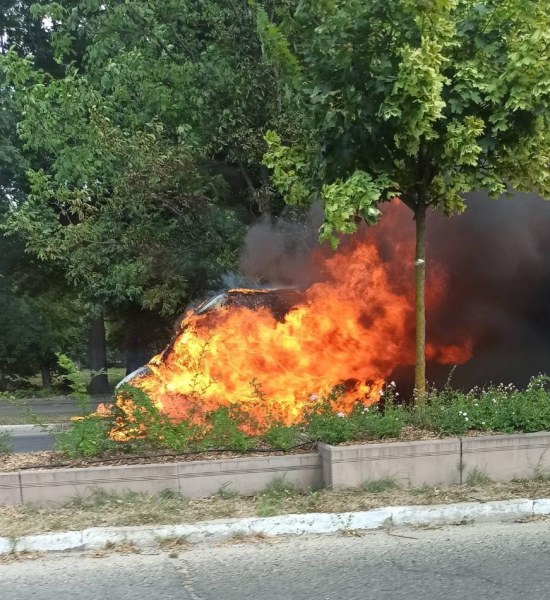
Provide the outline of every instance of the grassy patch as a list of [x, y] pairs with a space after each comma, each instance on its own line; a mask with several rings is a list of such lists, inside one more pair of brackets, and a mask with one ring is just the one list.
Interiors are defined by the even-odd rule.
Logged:
[[396, 490], [400, 488], [400, 486], [395, 480], [391, 479], [380, 479], [378, 480], [371, 480], [364, 482], [361, 488], [364, 491], [371, 494], [382, 493], [392, 490]]
[[32, 533], [66, 530], [78, 530], [90, 527], [188, 523], [221, 518], [232, 518], [315, 512], [342, 512], [367, 510], [386, 506], [442, 504], [458, 502], [550, 497], [550, 479], [535, 479], [500, 483], [493, 482], [475, 486], [467, 485], [457, 485], [446, 487], [425, 487], [408, 490], [385, 486], [378, 487], [373, 491], [358, 489], [338, 491], [324, 490], [298, 491], [280, 479], [262, 493], [249, 497], [220, 494], [204, 499], [187, 499], [170, 490], [155, 495], [132, 493], [117, 495], [99, 491], [88, 498], [76, 498], [63, 506], [49, 507], [30, 506], [0, 507], [0, 530], [3, 536], [16, 537]]
[[[119, 387], [118, 400], [108, 418], [87, 417], [59, 435], [58, 449], [69, 459], [100, 458], [114, 452], [143, 455], [166, 451], [178, 453], [212, 451], [290, 450], [302, 444], [321, 442], [336, 444], [382, 440], [419, 439], [430, 437], [461, 435], [477, 432], [497, 433], [528, 432], [550, 430], [550, 379], [544, 375], [532, 378], [524, 390], [519, 390], [510, 385], [491, 386], [464, 392], [447, 386], [442, 390], [429, 390], [424, 404], [417, 407], [407, 407], [397, 403], [394, 384], [387, 384], [379, 403], [367, 406], [358, 402], [348, 414], [334, 412], [333, 407], [340, 390], [312, 404], [300, 425], [291, 426], [275, 423], [266, 430], [241, 406], [222, 407], [195, 420], [174, 422], [159, 410], [143, 391], [131, 386]], [[84, 407], [88, 401], [80, 374], [68, 365], [66, 378], [71, 382], [72, 395], [77, 405]], [[38, 422], [30, 414], [28, 422]], [[114, 439], [127, 441], [113, 442], [110, 436], [114, 433]], [[39, 419], [41, 425], [47, 421]]]
[[490, 484], [491, 480], [489, 476], [485, 473], [476, 467], [467, 472], [465, 480], [466, 485], [473, 487], [481, 486]]
[[5, 432], [0, 432], [0, 456], [4, 455], [8, 455], [12, 453], [13, 449], [13, 442], [12, 438], [9, 433]]

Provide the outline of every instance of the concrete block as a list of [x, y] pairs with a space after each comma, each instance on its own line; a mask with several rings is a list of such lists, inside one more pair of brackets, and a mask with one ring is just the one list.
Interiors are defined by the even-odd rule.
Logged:
[[22, 504], [23, 502], [21, 492], [19, 472], [8, 472], [6, 473], [0, 473], [0, 506], [15, 505]]
[[550, 497], [545, 499], [538, 499], [534, 500], [533, 505], [533, 515], [540, 516], [550, 515]]
[[300, 489], [315, 489], [322, 486], [321, 460], [319, 454], [304, 454], [290, 455], [279, 456], [266, 456], [191, 462], [183, 462], [177, 464], [180, 493], [184, 496], [194, 498], [211, 496], [223, 489], [236, 492], [243, 495], [251, 495], [262, 491], [276, 480], [282, 480]]
[[533, 501], [528, 499], [519, 499], [511, 501], [499, 501], [484, 503], [465, 503], [450, 505], [416, 506], [391, 508], [392, 516], [392, 525], [397, 527], [404, 526], [425, 526], [459, 524], [463, 524], [484, 521], [507, 521], [519, 519], [531, 516], [533, 509]]
[[452, 484], [460, 482], [460, 439], [448, 439], [444, 440], [435, 440], [341, 446], [331, 446], [327, 444], [318, 444], [323, 463], [323, 474], [325, 486], [334, 489], [342, 489], [348, 487], [359, 487], [367, 481], [386, 479], [392, 479], [404, 487], [415, 487], [425, 485]]
[[550, 474], [550, 432], [538, 432], [540, 433], [505, 435], [499, 435], [483, 437], [462, 438], [462, 458], [463, 468], [462, 481], [466, 483], [470, 474], [480, 473], [496, 481], [509, 481], [515, 479], [532, 478], [538, 475]]
[[22, 498], [24, 503], [55, 504], [66, 502], [76, 497], [86, 497], [99, 490], [121, 494], [128, 491], [146, 493], [155, 493], [168, 489], [178, 491], [177, 464], [148, 464], [146, 465], [134, 465], [42, 470], [27, 471], [21, 473]]

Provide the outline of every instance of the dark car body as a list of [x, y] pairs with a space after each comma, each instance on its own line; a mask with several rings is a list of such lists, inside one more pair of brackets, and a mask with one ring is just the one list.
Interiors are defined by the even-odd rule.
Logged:
[[[234, 289], [221, 292], [204, 301], [191, 311], [194, 315], [202, 315], [225, 308], [229, 309], [239, 307], [243, 307], [255, 310], [262, 308], [268, 308], [277, 320], [282, 320], [287, 313], [295, 306], [304, 301], [304, 293], [296, 288], [275, 288], [273, 289]], [[175, 341], [184, 327], [185, 317], [190, 313], [186, 313], [180, 321], [176, 333], [160, 356], [161, 361], [169, 355], [172, 350]], [[150, 368], [146, 365], [137, 369], [121, 380], [117, 387], [127, 384], [137, 377], [149, 374]]]

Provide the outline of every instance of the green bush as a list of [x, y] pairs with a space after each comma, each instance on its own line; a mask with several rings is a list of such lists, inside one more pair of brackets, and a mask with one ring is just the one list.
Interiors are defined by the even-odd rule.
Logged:
[[395, 404], [392, 386], [386, 390], [384, 406], [379, 403], [369, 406], [358, 403], [353, 411], [348, 415], [341, 413], [334, 413], [329, 400], [307, 417], [306, 432], [309, 438], [314, 441], [320, 441], [331, 444], [337, 444], [352, 441], [373, 440], [391, 437], [398, 437], [406, 422], [407, 413], [403, 407]]
[[[141, 452], [167, 450], [178, 452], [217, 449], [244, 451], [253, 449], [260, 440], [273, 448], [288, 450], [297, 445], [303, 431], [306, 440], [337, 444], [399, 437], [404, 426], [409, 425], [447, 435], [462, 435], [472, 430], [501, 432], [505, 433], [550, 430], [550, 379], [544, 375], [532, 378], [525, 390], [519, 390], [510, 385], [491, 386], [466, 392], [453, 389], [448, 385], [440, 391], [434, 389], [428, 390], [426, 402], [417, 407], [405, 408], [396, 404], [392, 385], [387, 386], [381, 402], [368, 407], [358, 403], [350, 414], [335, 413], [332, 408], [338, 391], [313, 407], [302, 424], [290, 427], [276, 424], [259, 438], [243, 433], [243, 428], [255, 428], [249, 416], [238, 406], [223, 407], [206, 415], [201, 426], [188, 421], [175, 422], [161, 412], [142, 390], [129, 386], [122, 387], [117, 394], [129, 401], [124, 404], [115, 405], [112, 416], [105, 419], [89, 416], [75, 423], [71, 430], [57, 434], [59, 449], [70, 458], [98, 456], [115, 449], [127, 452]], [[108, 434], [114, 424], [120, 433], [127, 433], [129, 442], [112, 442]], [[82, 393], [76, 389], [77, 397]]]
[[73, 422], [71, 429], [56, 433], [56, 449], [69, 458], [90, 457], [94, 457], [99, 456], [115, 448], [116, 444], [110, 440], [108, 434], [111, 424], [109, 420], [92, 416], [86, 416], [82, 420]]
[[480, 389], [476, 388], [468, 392], [454, 390], [448, 386], [440, 392], [431, 389], [424, 405], [411, 409], [410, 423], [418, 427], [433, 430], [445, 434], [463, 434], [471, 430], [500, 432], [505, 433], [550, 430], [550, 397], [549, 386], [550, 378], [540, 375], [532, 378], [524, 390], [518, 390], [512, 385], [498, 385]]
[[300, 427], [296, 426], [291, 426], [277, 425], [272, 427], [266, 432], [262, 438], [268, 445], [274, 448], [286, 451], [294, 447], [298, 444], [300, 433]]
[[257, 441], [256, 438], [249, 436], [238, 428], [238, 423], [230, 408], [223, 407], [207, 415], [206, 421], [207, 425], [207, 429], [205, 435], [198, 443], [198, 449], [229, 449], [241, 451], [249, 450], [255, 446]]

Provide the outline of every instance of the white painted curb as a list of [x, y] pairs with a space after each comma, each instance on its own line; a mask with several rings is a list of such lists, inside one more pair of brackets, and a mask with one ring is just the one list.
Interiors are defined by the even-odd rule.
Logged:
[[10, 425], [0, 425], [0, 433], [5, 433], [16, 436], [23, 434], [39, 434], [51, 432], [68, 429], [72, 423], [63, 422], [57, 423], [38, 425], [32, 424]]
[[26, 536], [16, 539], [0, 537], [0, 553], [21, 552], [77, 551], [99, 549], [115, 544], [132, 544], [138, 547], [153, 547], [163, 540], [180, 539], [193, 543], [216, 541], [228, 538], [262, 534], [266, 536], [332, 534], [348, 530], [374, 530], [384, 528], [435, 525], [449, 525], [478, 522], [515, 520], [538, 515], [550, 515], [550, 499], [540, 499], [536, 500], [518, 499], [519, 500], [443, 505], [391, 507], [362, 512], [293, 514], [266, 518], [252, 518], [210, 521], [193, 524], [100, 528], [91, 528], [80, 531], [57, 532]]

